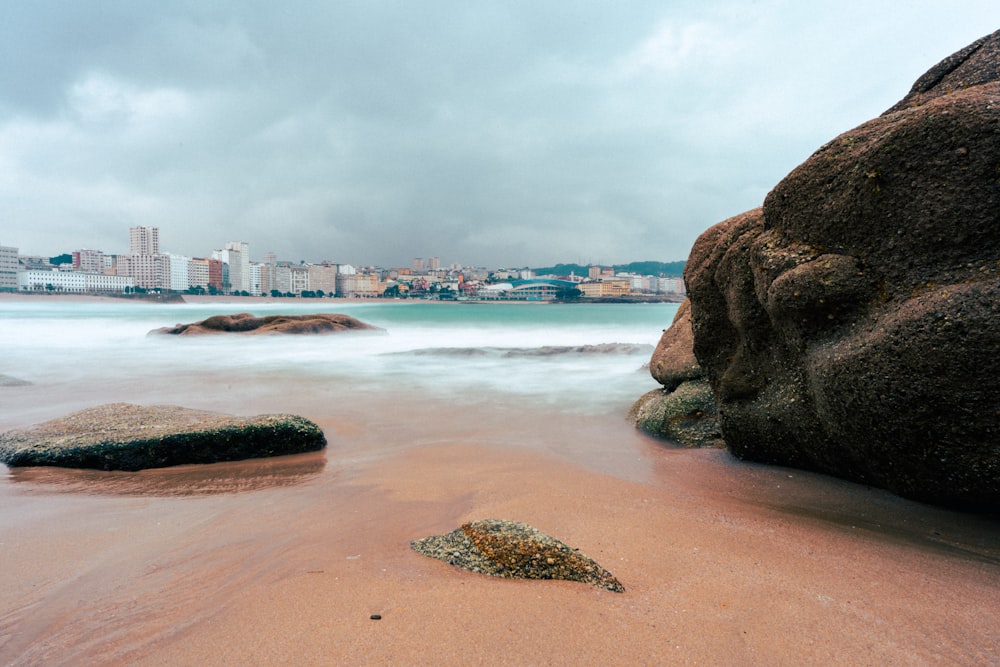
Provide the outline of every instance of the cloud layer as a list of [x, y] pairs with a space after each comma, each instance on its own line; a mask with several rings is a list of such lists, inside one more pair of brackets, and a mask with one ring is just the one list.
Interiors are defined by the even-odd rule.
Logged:
[[758, 205], [775, 183], [825, 141], [892, 106], [926, 68], [1000, 25], [1000, 8], [993, 0], [914, 3], [745, 1], [603, 3], [491, 2], [119, 2], [75, 3], [47, 0], [7, 8], [0, 33], [6, 56], [0, 60], [0, 243], [19, 246], [23, 253], [55, 254], [85, 247], [124, 252], [129, 225], [159, 225], [163, 249], [202, 257], [232, 239], [249, 241], [254, 258], [273, 250], [283, 259], [406, 266], [416, 256], [492, 266], [683, 259], [697, 235], [713, 223]]

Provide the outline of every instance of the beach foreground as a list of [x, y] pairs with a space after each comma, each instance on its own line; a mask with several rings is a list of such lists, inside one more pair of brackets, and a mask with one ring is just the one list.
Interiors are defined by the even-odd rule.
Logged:
[[[13, 471], [2, 502], [22, 510], [4, 518], [5, 573], [0, 588], [5, 610], [0, 631], [0, 654], [5, 664], [616, 664], [990, 664], [999, 660], [997, 606], [1000, 589], [1000, 535], [992, 521], [923, 506], [878, 491], [796, 471], [740, 464], [723, 452], [672, 450], [635, 435], [622, 454], [636, 457], [634, 475], [605, 475], [532, 450], [477, 445], [473, 436], [370, 454], [365, 425], [345, 418], [319, 420], [335, 444], [325, 452], [265, 461], [222, 464], [211, 472], [195, 467], [118, 476], [98, 494], [93, 472], [41, 469]], [[620, 579], [627, 591], [620, 595], [576, 583], [495, 579], [459, 570], [409, 550], [409, 540], [454, 529], [464, 521], [490, 516], [528, 522], [591, 555]]]
[[[212, 304], [157, 305], [106, 301], [0, 302], [6, 327], [0, 328], [0, 374], [13, 379], [0, 387], [0, 430], [21, 428], [94, 405], [124, 401], [147, 405], [173, 404], [237, 415], [291, 412], [318, 423], [330, 444], [325, 450], [288, 457], [147, 470], [134, 473], [48, 468], [0, 469], [0, 665], [492, 664], [932, 665], [1000, 663], [1000, 525], [996, 520], [926, 506], [856, 484], [788, 469], [740, 463], [722, 450], [678, 450], [640, 434], [624, 418], [629, 405], [653, 383], [643, 365], [663, 324], [671, 322], [674, 309], [663, 306], [462, 307], [432, 304], [341, 304], [345, 311], [388, 331], [376, 337], [169, 338], [145, 335], [152, 328], [250, 308]], [[524, 522], [586, 553], [622, 582], [624, 594], [566, 581], [517, 581], [473, 574], [411, 551], [409, 542], [486, 517]], [[289, 305], [256, 304], [259, 313], [289, 310]]]

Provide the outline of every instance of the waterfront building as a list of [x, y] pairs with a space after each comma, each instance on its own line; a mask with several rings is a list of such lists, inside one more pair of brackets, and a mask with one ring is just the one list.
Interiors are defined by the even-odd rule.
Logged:
[[116, 271], [117, 276], [131, 277], [136, 287], [147, 289], [170, 289], [170, 261], [166, 255], [156, 254], [131, 254], [116, 256]]
[[338, 273], [336, 279], [336, 296], [346, 298], [352, 298], [356, 296], [356, 283], [357, 273]]
[[47, 270], [28, 270], [18, 273], [18, 289], [22, 291], [32, 291], [88, 294], [111, 293], [124, 293], [132, 290], [135, 286], [133, 278], [126, 276], [107, 275], [102, 273], [86, 273], [74, 271], [62, 271], [55, 269]]
[[226, 244], [225, 249], [228, 253], [228, 262], [230, 266], [230, 283], [232, 291], [242, 291], [251, 292], [253, 287], [250, 272], [250, 252], [249, 243], [242, 241], [231, 241]]
[[265, 292], [264, 288], [263, 277], [264, 279], [263, 265], [255, 262], [251, 262], [248, 267], [250, 279], [249, 278], [250, 286], [249, 293], [254, 296], [259, 296], [268, 293], [269, 289]]
[[604, 277], [600, 280], [584, 282], [576, 284], [575, 287], [581, 291], [586, 298], [602, 298], [627, 296], [630, 292], [630, 280], [626, 278]]
[[200, 258], [193, 258], [188, 262], [187, 269], [187, 280], [189, 288], [201, 288], [207, 290], [209, 286], [209, 265], [208, 260]]
[[379, 280], [378, 274], [371, 272], [367, 272], [355, 275], [355, 283], [354, 288], [355, 292], [355, 296], [363, 298], [372, 298], [380, 296], [384, 291], [385, 287], [384, 283]]
[[685, 292], [685, 286], [682, 278], [674, 277], [661, 277], [656, 279], [655, 292], [663, 294], [672, 294], [683, 295]]
[[0, 245], [0, 291], [13, 291], [17, 290], [19, 285], [18, 280], [19, 263], [18, 258], [18, 248], [14, 247], [9, 247]]
[[189, 257], [178, 255], [168, 254], [169, 270], [169, 288], [174, 291], [182, 292], [191, 287], [189, 266], [192, 259]]
[[338, 266], [331, 264], [326, 264], [312, 265], [308, 265], [308, 282], [310, 291], [318, 292], [322, 291], [324, 295], [333, 296], [337, 291], [337, 286]]

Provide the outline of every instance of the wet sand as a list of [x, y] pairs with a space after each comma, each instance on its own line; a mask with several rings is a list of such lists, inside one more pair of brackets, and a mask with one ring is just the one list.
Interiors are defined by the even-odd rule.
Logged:
[[[14, 470], [0, 484], [0, 539], [5, 565], [0, 580], [0, 664], [68, 664], [221, 665], [270, 664], [660, 664], [859, 665], [996, 664], [1000, 661], [1000, 525], [995, 521], [915, 504], [886, 493], [802, 472], [738, 463], [723, 452], [673, 450], [613, 423], [600, 437], [608, 454], [574, 461], [573, 447], [587, 437], [565, 420], [527, 424], [554, 446], [504, 446], [500, 425], [510, 417], [471, 412], [448, 428], [415, 425], [423, 405], [374, 427], [366, 415], [316, 417], [332, 441], [326, 452], [279, 459], [117, 474], [49, 469]], [[409, 540], [452, 530], [466, 520], [501, 517], [529, 523], [581, 550], [612, 571], [627, 589], [622, 595], [574, 583], [495, 579], [462, 571], [410, 551]]]

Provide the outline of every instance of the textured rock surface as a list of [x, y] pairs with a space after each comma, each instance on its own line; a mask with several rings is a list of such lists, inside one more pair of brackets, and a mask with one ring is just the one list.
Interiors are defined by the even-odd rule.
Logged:
[[233, 333], [250, 334], [320, 334], [341, 332], [351, 330], [379, 330], [378, 328], [346, 315], [338, 314], [276, 315], [261, 317], [256, 317], [248, 313], [241, 313], [230, 315], [218, 315], [199, 322], [155, 329], [148, 333], [153, 334], [186, 335]]
[[651, 435], [669, 440], [684, 447], [723, 447], [713, 392], [694, 354], [690, 302], [685, 300], [680, 306], [670, 327], [664, 331], [650, 361], [650, 374], [664, 387], [646, 393], [634, 403], [627, 417], [641, 430]]
[[722, 439], [714, 397], [708, 379], [702, 378], [683, 382], [673, 390], [656, 389], [646, 393], [631, 407], [628, 417], [641, 430], [651, 435], [666, 439], [686, 448], [707, 447], [723, 448], [725, 444]]
[[881, 116], [833, 139], [780, 182], [766, 198], [763, 207], [720, 223], [698, 238], [686, 266], [696, 356], [712, 384], [727, 445], [739, 457], [817, 470], [885, 488], [916, 499], [984, 511], [1000, 508], [1000, 313], [1000, 31], [940, 63], [917, 82], [908, 96]]
[[412, 542], [411, 547], [419, 553], [468, 570], [497, 577], [546, 580], [559, 579], [586, 583], [615, 592], [624, 592], [624, 588], [614, 576], [591, 559], [578, 551], [526, 524], [506, 520], [486, 519], [467, 523], [451, 533], [419, 539]]
[[650, 372], [653, 378], [668, 390], [672, 390], [683, 382], [704, 377], [704, 373], [693, 351], [693, 333], [690, 314], [690, 300], [685, 300], [678, 308], [671, 326], [663, 331], [661, 338], [650, 360]]
[[284, 414], [237, 417], [174, 406], [142, 406], [116, 402], [87, 409], [27, 428], [0, 434], [0, 461], [10, 466], [54, 466], [128, 471], [193, 463], [206, 463], [291, 454], [322, 449], [327, 443], [322, 431], [315, 423], [301, 417]]

